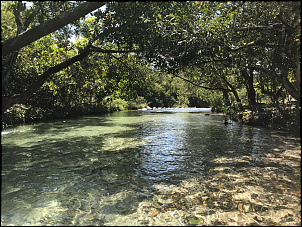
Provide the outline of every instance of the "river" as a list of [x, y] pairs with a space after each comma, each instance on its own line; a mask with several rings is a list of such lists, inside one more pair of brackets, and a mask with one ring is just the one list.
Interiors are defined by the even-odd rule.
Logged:
[[[223, 116], [195, 111], [124, 111], [98, 116], [86, 116], [72, 119], [18, 126], [3, 130], [1, 136], [2, 153], [1, 172], [1, 225], [156, 225], [155, 218], [159, 223], [185, 225], [185, 217], [181, 217], [182, 213], [170, 213], [179, 210], [174, 206], [169, 211], [171, 222], [159, 215], [160, 211], [150, 207], [157, 197], [157, 204], [164, 205], [164, 201], [158, 202], [158, 195], [186, 184], [190, 184], [198, 179], [199, 184], [215, 175], [220, 168], [222, 173], [244, 174], [242, 170], [257, 171], [261, 168], [273, 168], [273, 173], [290, 180], [292, 191], [298, 191], [301, 184], [297, 165], [284, 165], [280, 162], [265, 162], [270, 158], [287, 150], [300, 147], [300, 139], [284, 132], [242, 125], [236, 122], [227, 125], [223, 124]], [[258, 181], [258, 186], [266, 183]], [[142, 212], [149, 207], [149, 211]]]

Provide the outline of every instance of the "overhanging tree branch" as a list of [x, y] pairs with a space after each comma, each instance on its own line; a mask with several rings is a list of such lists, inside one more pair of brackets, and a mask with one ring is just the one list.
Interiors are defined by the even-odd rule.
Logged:
[[39, 77], [36, 81], [21, 94], [16, 95], [11, 97], [8, 97], [2, 96], [2, 113], [10, 106], [14, 104], [22, 101], [28, 98], [43, 85], [45, 81], [51, 77], [54, 74], [71, 65], [76, 62], [81, 60], [87, 56], [87, 55], [92, 52], [88, 49], [86, 49], [79, 54], [57, 65], [52, 67], [47, 70], [41, 75]]
[[219, 88], [214, 88], [203, 86], [192, 81], [176, 74], [173, 74], [173, 76], [177, 77], [185, 81], [190, 83], [195, 86], [209, 90], [223, 90], [231, 92], [231, 90], [230, 89], [218, 87]]
[[[22, 24], [20, 20], [20, 12], [24, 10], [21, 0], [18, 4], [17, 8], [14, 12], [15, 19], [17, 26], [17, 35], [18, 35], [26, 30], [33, 19], [38, 12], [40, 8], [40, 6], [36, 7], [33, 11], [25, 20], [22, 27]], [[9, 65], [2, 75], [2, 89], [4, 90], [5, 87], [8, 79], [10, 76], [12, 72], [13, 66], [15, 63], [17, 59], [18, 53], [18, 51], [14, 51], [10, 57], [12, 59], [9, 61]]]
[[33, 42], [69, 24], [74, 21], [75, 21], [84, 16], [88, 13], [101, 7], [107, 3], [101, 2], [85, 2], [72, 10], [59, 15], [52, 19], [47, 21], [40, 25], [22, 33], [21, 34], [2, 42], [2, 56], [5, 56], [13, 52], [18, 50], [23, 47], [28, 45]]
[[299, 101], [301, 97], [301, 95], [299, 91], [294, 87], [292, 83], [288, 80], [287, 75], [286, 75], [283, 73], [279, 74], [272, 70], [265, 68], [264, 68], [260, 66], [251, 66], [247, 68], [250, 68], [254, 70], [257, 70], [262, 71], [272, 76], [275, 76], [277, 79], [283, 86], [295, 99]]
[[119, 58], [115, 56], [112, 54], [110, 54], [110, 56], [116, 59], [121, 63], [127, 68], [131, 71], [134, 72], [134, 70], [129, 66], [127, 65], [129, 64], [127, 64]]
[[76, 62], [81, 60], [88, 56], [91, 52], [108, 53], [123, 63], [121, 60], [111, 54], [116, 53], [121, 53], [138, 52], [138, 50], [131, 51], [131, 50], [124, 51], [118, 50], [108, 50], [97, 47], [92, 46], [91, 42], [89, 42], [89, 44], [77, 55], [69, 59], [68, 59], [61, 63], [46, 70], [43, 74], [39, 76], [37, 80], [22, 93], [11, 97], [5, 97], [3, 93], [2, 96], [2, 113], [10, 106], [11, 106], [16, 103], [20, 102], [27, 99], [28, 98], [43, 85], [45, 81], [51, 77], [54, 74], [75, 63]]

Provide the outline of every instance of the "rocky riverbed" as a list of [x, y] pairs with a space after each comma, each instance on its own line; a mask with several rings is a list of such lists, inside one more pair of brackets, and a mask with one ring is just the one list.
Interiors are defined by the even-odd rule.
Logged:
[[[284, 225], [297, 226], [301, 225], [301, 182], [300, 178], [301, 158], [301, 147], [284, 147], [284, 149], [276, 149], [262, 160], [264, 164], [263, 168], [255, 167], [247, 167], [238, 169], [234, 169], [227, 167], [218, 167], [210, 170], [211, 176], [207, 178], [196, 178], [183, 181], [179, 186], [172, 186], [160, 184], [155, 186], [157, 190], [156, 194], [151, 201], [144, 201], [140, 203], [137, 211], [129, 215], [114, 217], [107, 225], [114, 225], [120, 223], [127, 225], [146, 225], [150, 226], [159, 225], [176, 225], [180, 226], [195, 225], [208, 225], [212, 226], [223, 225], [231, 226], [268, 225]], [[217, 159], [216, 162], [221, 164], [229, 162], [249, 162], [250, 157], [241, 157], [240, 160], [229, 160]], [[285, 165], [290, 172], [278, 171], [278, 165]]]

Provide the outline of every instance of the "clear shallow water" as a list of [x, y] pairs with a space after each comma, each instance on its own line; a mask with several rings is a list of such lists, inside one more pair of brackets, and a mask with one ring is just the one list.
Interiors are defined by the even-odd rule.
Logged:
[[[181, 181], [203, 176], [207, 177], [210, 169], [219, 166], [227, 166], [234, 169], [244, 166], [262, 167], [261, 158], [275, 149], [279, 149], [285, 147], [295, 147], [300, 143], [300, 139], [295, 138], [286, 133], [241, 125], [235, 122], [230, 125], [223, 125], [223, 115], [208, 115], [196, 112], [158, 113], [139, 111], [126, 111], [100, 116], [88, 116], [75, 119], [21, 126], [2, 131], [1, 142], [2, 146], [1, 193], [1, 225], [102, 225], [112, 223], [124, 225], [116, 221], [119, 217], [128, 215], [135, 212], [141, 202], [151, 200], [159, 185], [171, 186], [180, 184]], [[251, 157], [249, 162], [234, 161], [226, 163], [217, 163], [217, 159], [228, 159], [233, 160], [243, 156]]]

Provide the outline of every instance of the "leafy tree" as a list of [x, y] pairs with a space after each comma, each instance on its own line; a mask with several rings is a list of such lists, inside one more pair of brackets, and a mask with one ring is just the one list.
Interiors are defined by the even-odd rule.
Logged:
[[[54, 74], [72, 65], [72, 64], [85, 58], [93, 51], [104, 53], [114, 53], [120, 51], [109, 51], [95, 47], [92, 48], [91, 41], [83, 48], [77, 50], [73, 56], [65, 55], [69, 48], [63, 41], [67, 42], [68, 36], [61, 36], [62, 30], [48, 36], [56, 47], [58, 55], [50, 58], [54, 61], [44, 62], [37, 58], [37, 55], [44, 55], [53, 49], [50, 44], [46, 45], [37, 45], [31, 42], [41, 37], [44, 37], [36, 42], [41, 42], [46, 39], [45, 35], [50, 33], [55, 30], [61, 28], [66, 24], [74, 22], [81, 17], [105, 4], [103, 3], [81, 3], [73, 8], [71, 4], [61, 3], [63, 4], [46, 2], [42, 3], [36, 2], [28, 9], [20, 2], [14, 2], [4, 9], [10, 10], [14, 10], [15, 22], [16, 20], [17, 35], [2, 42], [3, 52], [2, 62], [4, 67], [2, 69], [2, 112], [15, 103], [19, 103], [31, 96], [35, 92]], [[20, 62], [24, 60], [30, 62], [34, 72], [29, 73], [26, 69], [19, 68]], [[17, 85], [21, 87], [22, 92], [18, 94], [18, 91], [10, 90], [7, 85], [8, 81], [13, 84], [15, 80]], [[18, 81], [18, 77], [26, 80], [24, 74], [28, 74], [32, 79], [26, 82], [26, 86]], [[28, 51], [32, 51], [33, 45], [35, 46], [33, 59], [29, 59]], [[36, 68], [32, 66], [36, 59], [40, 67]], [[62, 9], [70, 10], [65, 12], [61, 13]], [[45, 11], [49, 7], [53, 8], [49, 11]], [[15, 53], [20, 47], [25, 47]], [[43, 22], [45, 17], [49, 20]], [[43, 24], [35, 26], [38, 22]], [[7, 37], [10, 35], [5, 35], [1, 37]], [[33, 27], [27, 30], [29, 26]], [[25, 38], [30, 35], [30, 38]], [[0, 4], [6, 4], [5, 2]]]
[[[2, 30], [2, 45], [6, 46], [13, 40], [23, 41], [24, 48], [16, 47], [19, 52], [9, 53], [3, 51], [3, 109], [15, 103], [21, 102], [30, 96], [40, 88], [47, 94], [51, 92], [63, 102], [65, 94], [72, 99], [70, 94], [74, 94], [74, 106], [78, 105], [77, 100], [82, 103], [96, 98], [100, 100], [108, 96], [124, 99], [133, 99], [140, 94], [141, 84], [151, 85], [144, 94], [152, 100], [152, 92], [158, 94], [159, 99], [151, 102], [173, 105], [182, 99], [182, 103], [189, 103], [188, 98], [192, 93], [185, 94], [178, 89], [194, 85], [198, 91], [206, 89], [203, 93], [214, 92], [222, 92], [216, 97], [223, 97], [225, 105], [230, 105], [233, 99], [239, 104], [243, 101], [241, 96], [246, 96], [249, 106], [257, 104], [257, 94], [267, 95], [278, 100], [278, 95], [288, 91], [295, 99], [300, 100], [300, 54], [299, 50], [300, 46], [300, 7], [298, 2], [199, 2], [195, 1], [183, 2], [174, 2], [107, 2], [105, 10], [96, 12], [92, 17], [79, 21], [80, 15], [74, 16], [78, 9], [101, 6], [106, 3], [93, 4], [78, 2], [34, 2], [28, 10], [21, 2], [3, 3], [3, 10], [9, 18], [14, 18], [15, 24], [5, 18], [1, 24], [3, 28], [11, 27], [15, 28]], [[37, 29], [44, 29], [52, 21], [61, 18], [70, 17], [69, 26], [60, 25], [56, 26], [57, 31], [52, 33], [54, 28], [48, 29], [46, 33], [41, 33], [43, 38], [34, 37], [35, 42], [19, 39], [25, 34], [35, 33]], [[79, 35], [81, 42], [74, 44], [68, 41], [73, 34]], [[148, 75], [166, 75], [162, 78], [153, 81]], [[50, 77], [57, 72], [58, 78]], [[144, 84], [147, 77], [151, 80]], [[158, 74], [153, 70], [161, 70]], [[187, 81], [190, 85], [179, 81]], [[151, 73], [149, 68], [151, 63]]]
[[[14, 12], [18, 30], [20, 30], [16, 36], [2, 42], [2, 55], [5, 56], [18, 50], [23, 47], [28, 45], [32, 42], [49, 34], [75, 21], [84, 16], [88, 13], [103, 6], [106, 3], [100, 2], [85, 2], [70, 11], [65, 12], [60, 15], [48, 20], [44, 22], [43, 19], [44, 13], [43, 8], [48, 6], [47, 5], [41, 6], [41, 4], [35, 7], [39, 7], [42, 14], [38, 18], [40, 25], [32, 28], [28, 30], [26, 30], [29, 25], [32, 21], [38, 9], [33, 9], [31, 13], [28, 11], [22, 2], [18, 2], [16, 8]], [[27, 16], [22, 24], [21, 20], [20, 15], [22, 11], [26, 11], [24, 13], [29, 14], [28, 18]], [[64, 8], [65, 3], [63, 1], [63, 5], [59, 4], [60, 8], [55, 7], [57, 9]], [[53, 13], [53, 10], [48, 13]]]

